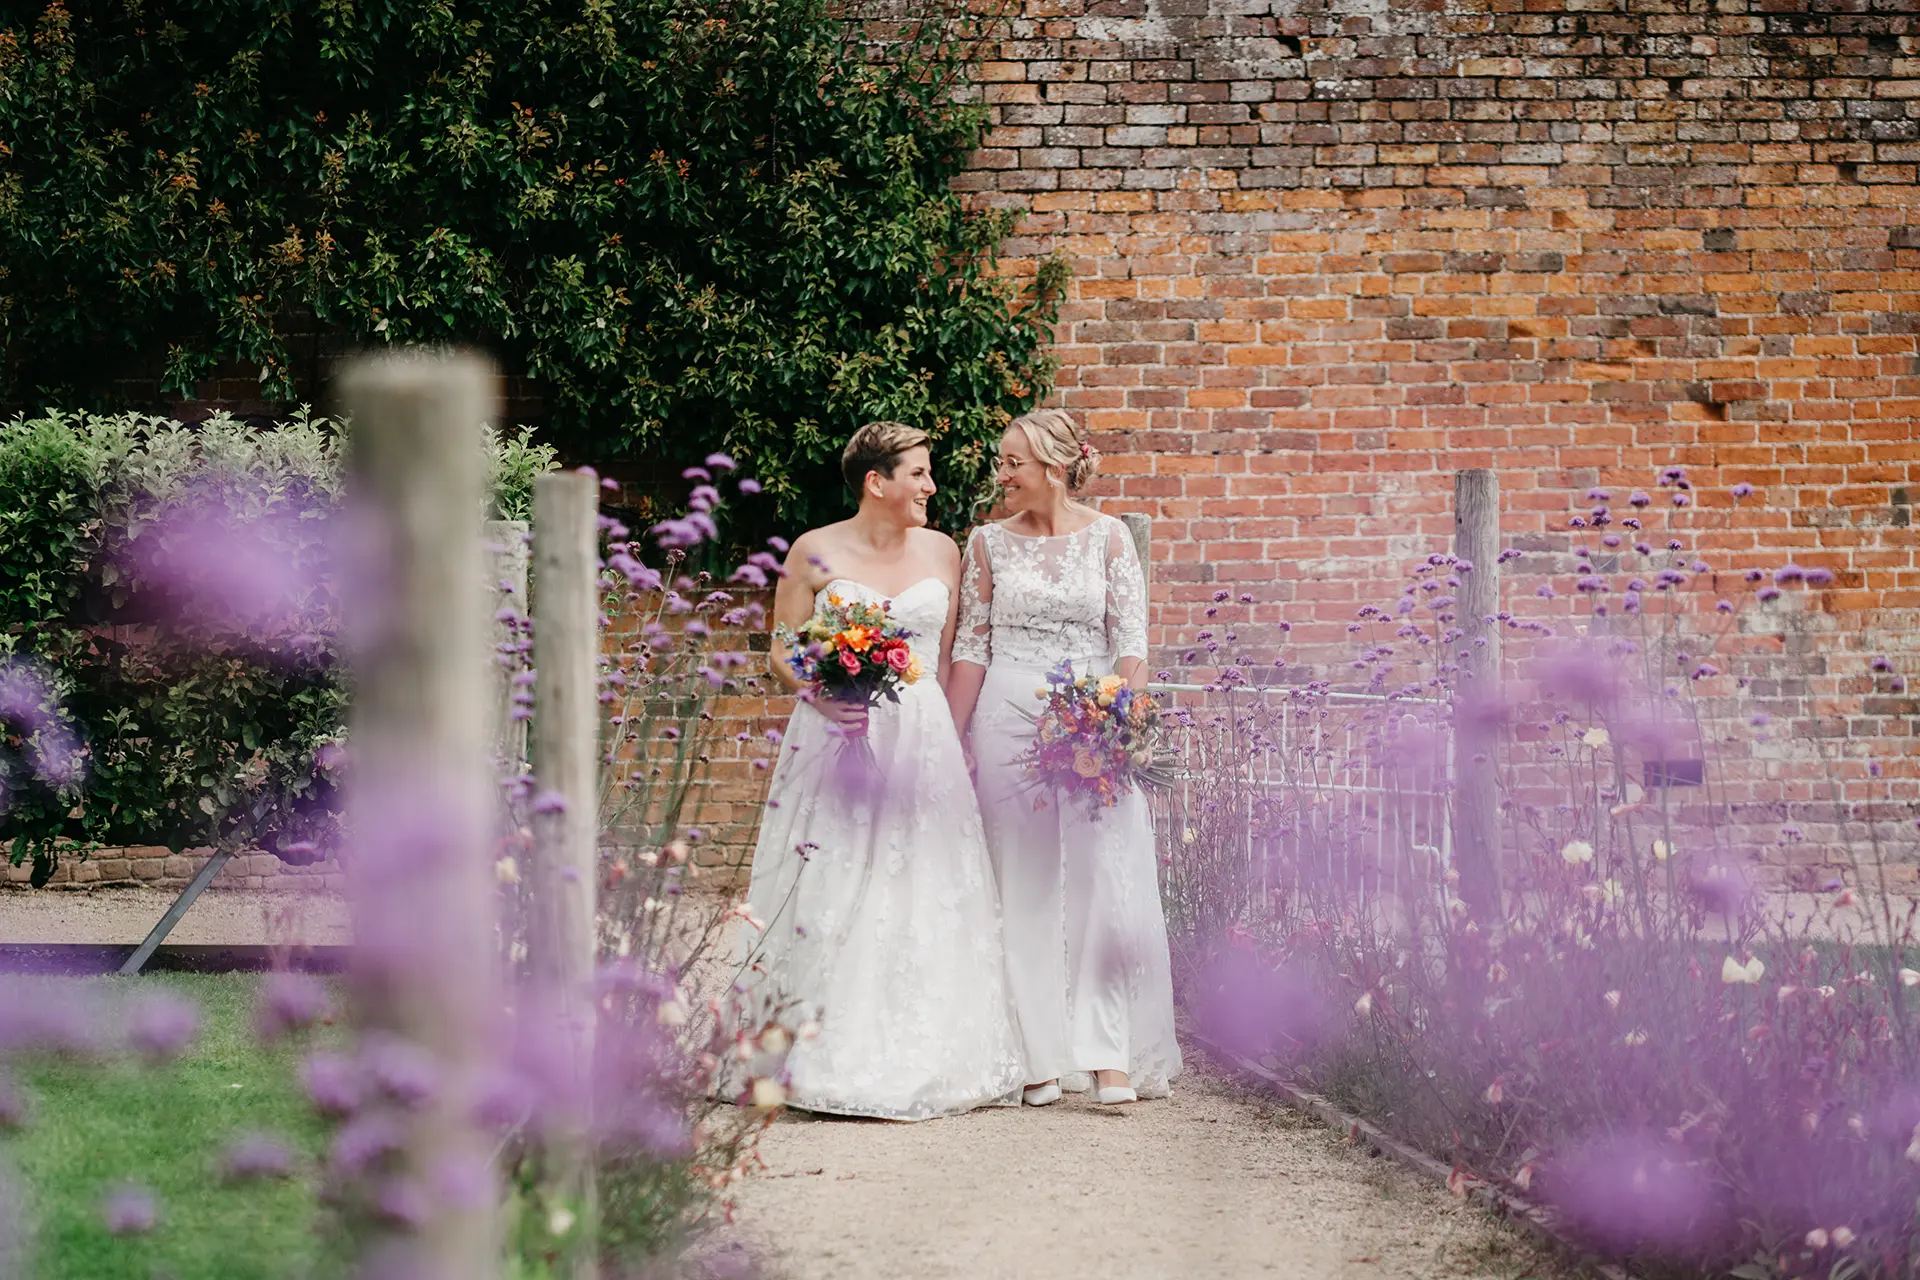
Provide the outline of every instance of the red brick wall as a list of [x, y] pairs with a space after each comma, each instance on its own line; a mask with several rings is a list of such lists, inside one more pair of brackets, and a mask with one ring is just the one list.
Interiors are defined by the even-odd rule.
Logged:
[[[1834, 767], [1778, 742], [1737, 748], [1748, 762], [1737, 798], [1757, 815], [1781, 799], [1813, 805], [1832, 771], [1861, 785], [1870, 755], [1910, 781], [1920, 705], [1866, 668], [1883, 651], [1920, 686], [1920, 567], [1911, 510], [1920, 490], [1920, 16], [1884, 0], [1030, 0], [978, 70], [995, 123], [961, 188], [1027, 215], [1007, 248], [1015, 272], [1062, 253], [1076, 273], [1058, 331], [1058, 402], [1085, 415], [1108, 458], [1093, 495], [1106, 509], [1154, 516], [1154, 636], [1163, 664], [1177, 657], [1217, 589], [1253, 594], [1249, 640], [1272, 651], [1282, 619], [1295, 625], [1285, 652], [1307, 675], [1342, 676], [1355, 609], [1393, 597], [1410, 562], [1450, 544], [1452, 473], [1473, 466], [1499, 470], [1506, 541], [1530, 554], [1505, 569], [1505, 601], [1526, 615], [1569, 612], [1532, 594], [1551, 575], [1571, 579], [1569, 518], [1596, 484], [1622, 497], [1671, 464], [1688, 468], [1699, 504], [1672, 518], [1719, 574], [1690, 588], [1690, 599], [1739, 598], [1738, 570], [1790, 560], [1831, 570], [1834, 583], [1746, 615], [1733, 639], [1780, 738], [1823, 736]], [[717, 751], [716, 826], [739, 840], [751, 831], [761, 777]], [[725, 728], [758, 737], [785, 709], [741, 702]], [[1735, 513], [1726, 492], [1738, 481], [1759, 491]]]
[[[1288, 656], [1298, 676], [1343, 677], [1357, 608], [1392, 601], [1412, 561], [1450, 546], [1453, 472], [1477, 466], [1499, 471], [1504, 540], [1530, 553], [1503, 569], [1506, 606], [1526, 616], [1567, 618], [1570, 602], [1536, 597], [1541, 582], [1572, 582], [1573, 516], [1589, 488], [1653, 491], [1661, 467], [1686, 467], [1698, 505], [1662, 517], [1718, 571], [1688, 587], [1691, 606], [1750, 594], [1738, 571], [1790, 561], [1832, 571], [1832, 585], [1749, 611], [1728, 643], [1753, 683], [1720, 706], [1772, 711], [1771, 742], [1727, 744], [1743, 767], [1729, 780], [1754, 842], [1770, 839], [1791, 801], [1815, 842], [1846, 836], [1827, 778], [1865, 800], [1868, 757], [1911, 780], [1919, 704], [1867, 670], [1875, 652], [1920, 677], [1920, 564], [1910, 512], [1920, 489], [1920, 19], [1892, 6], [1753, 0], [1296, 1], [1030, 0], [977, 76], [995, 123], [961, 188], [1027, 215], [1006, 248], [1016, 273], [1061, 253], [1075, 270], [1058, 333], [1058, 403], [1085, 415], [1107, 457], [1092, 496], [1106, 509], [1154, 516], [1154, 639], [1160, 664], [1174, 665], [1218, 589], [1255, 596], [1239, 630], [1261, 657]], [[1743, 481], [1758, 491], [1735, 510], [1728, 489]], [[1826, 740], [1824, 764], [1795, 736]]]

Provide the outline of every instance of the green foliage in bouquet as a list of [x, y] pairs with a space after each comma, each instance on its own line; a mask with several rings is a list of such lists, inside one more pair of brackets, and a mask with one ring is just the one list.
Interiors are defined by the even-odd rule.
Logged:
[[316, 324], [345, 344], [477, 342], [539, 381], [553, 439], [583, 461], [645, 460], [671, 468], [726, 447], [766, 483], [781, 522], [814, 522], [844, 505], [833, 466], [846, 435], [867, 419], [901, 419], [932, 431], [945, 473], [939, 519], [955, 526], [985, 481], [999, 424], [1039, 400], [1051, 370], [1043, 347], [1065, 269], [1050, 262], [1023, 286], [994, 261], [1012, 215], [969, 209], [951, 189], [985, 117], [954, 92], [984, 20], [959, 11], [891, 21], [884, 30], [816, 0], [578, 0], [565, 4], [508, 0], [252, 0], [159, 8], [129, 0], [16, 5], [0, 21], [0, 403], [101, 405], [108, 372], [139, 351], [165, 363], [165, 390], [187, 395], [224, 360], [258, 367], [263, 394], [284, 404], [317, 381], [316, 351], [288, 335]]

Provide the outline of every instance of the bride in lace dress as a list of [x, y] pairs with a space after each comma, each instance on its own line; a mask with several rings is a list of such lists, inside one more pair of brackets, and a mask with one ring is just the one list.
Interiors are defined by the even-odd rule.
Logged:
[[[960, 554], [950, 538], [925, 528], [927, 498], [934, 492], [926, 434], [898, 423], [874, 423], [856, 433], [843, 455], [843, 473], [861, 501], [854, 518], [807, 532], [792, 545], [775, 600], [775, 620], [798, 630], [826, 594], [890, 603], [927, 675], [869, 713], [801, 687], [777, 638], [772, 657], [774, 675], [800, 695], [774, 769], [753, 861], [748, 906], [761, 931], [743, 944], [750, 964], [742, 981], [763, 1013], [774, 1008], [795, 1039], [787, 1061], [789, 1102], [803, 1110], [914, 1121], [1018, 1099], [1022, 1061], [1009, 1007], [995, 890], [977, 803], [943, 691], [954, 624]], [[879, 788], [847, 785], [846, 736], [867, 735], [885, 780]]]
[[1144, 795], [1135, 790], [1093, 817], [1081, 806], [1032, 789], [1016, 759], [1032, 739], [1036, 690], [1061, 659], [1071, 660], [1075, 676], [1118, 674], [1137, 688], [1146, 683], [1146, 600], [1143, 574], [1124, 524], [1070, 499], [1092, 474], [1097, 457], [1070, 416], [1048, 409], [1017, 419], [1003, 435], [998, 466], [1009, 518], [977, 528], [967, 545], [949, 691], [956, 725], [969, 740], [1002, 903], [1011, 988], [1026, 1059], [1026, 1103], [1045, 1106], [1093, 1074], [1099, 1102], [1120, 1103], [1165, 1096], [1182, 1063], [1174, 1031], [1168, 943], [1159, 894], [1154, 836]]

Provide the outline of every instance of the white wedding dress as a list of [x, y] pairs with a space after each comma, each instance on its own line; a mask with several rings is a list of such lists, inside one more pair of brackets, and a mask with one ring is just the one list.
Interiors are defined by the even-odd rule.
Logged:
[[978, 771], [980, 800], [1001, 897], [1011, 990], [1024, 1045], [1027, 1084], [1059, 1078], [1085, 1088], [1081, 1072], [1124, 1069], [1140, 1098], [1164, 1097], [1182, 1062], [1175, 1034], [1168, 943], [1159, 890], [1154, 834], [1145, 797], [1135, 790], [1092, 816], [1083, 801], [1033, 789], [1016, 759], [1032, 740], [1036, 693], [1056, 664], [1069, 659], [1076, 675], [1109, 675], [1121, 657], [1147, 658], [1145, 584], [1131, 538], [1119, 520], [1103, 515], [1085, 530], [1055, 537], [1025, 537], [990, 523], [973, 531], [963, 566], [960, 617], [952, 657], [987, 668], [970, 733]]
[[[1022, 1063], [1008, 1000], [996, 894], [977, 803], [945, 697], [935, 677], [950, 596], [946, 583], [928, 577], [892, 599], [892, 615], [915, 634], [911, 643], [927, 674], [902, 690], [899, 704], [880, 703], [870, 715], [869, 738], [885, 784], [878, 788], [848, 787], [842, 740], [816, 710], [802, 702], [794, 711], [773, 773], [752, 867], [748, 907], [765, 928], [742, 942], [751, 964], [741, 980], [751, 1002], [796, 1032], [808, 1022], [818, 1026], [816, 1037], [797, 1036], [787, 1061], [790, 1104], [809, 1111], [916, 1121], [998, 1102], [1018, 1102]], [[862, 584], [838, 578], [827, 589], [854, 597], [885, 599]]]

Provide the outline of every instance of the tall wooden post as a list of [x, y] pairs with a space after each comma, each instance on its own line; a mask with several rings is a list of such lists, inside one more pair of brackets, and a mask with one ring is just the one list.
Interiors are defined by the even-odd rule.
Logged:
[[592, 1235], [595, 1221], [592, 1147], [584, 1126], [593, 1046], [594, 1011], [591, 988], [595, 956], [599, 776], [597, 483], [592, 475], [570, 472], [541, 475], [534, 484], [535, 698], [533, 766], [537, 790], [528, 960], [540, 998], [549, 1003], [577, 1074], [575, 1097], [581, 1100], [582, 1128], [550, 1134], [545, 1161], [551, 1193], [576, 1207], [578, 1219], [569, 1250], [569, 1274], [577, 1280], [594, 1274]]
[[358, 1030], [371, 1040], [398, 1040], [431, 1069], [433, 1088], [418, 1106], [391, 1108], [402, 1135], [400, 1158], [419, 1199], [421, 1222], [410, 1231], [368, 1213], [360, 1223], [366, 1257], [405, 1258], [407, 1273], [435, 1280], [483, 1280], [500, 1275], [491, 1140], [476, 1118], [491, 1030], [500, 1013], [489, 826], [493, 814], [487, 707], [488, 608], [481, 538], [484, 424], [498, 409], [498, 376], [489, 362], [474, 356], [401, 353], [357, 360], [342, 377], [342, 397], [353, 424], [351, 481], [358, 519], [357, 579], [346, 596], [356, 645], [351, 730], [353, 846], [348, 860], [355, 940], [351, 991]]
[[1496, 761], [1497, 731], [1486, 709], [1497, 699], [1500, 675], [1498, 609], [1499, 499], [1496, 473], [1485, 468], [1456, 473], [1454, 554], [1472, 567], [1459, 575], [1462, 584], [1457, 594], [1461, 639], [1458, 677], [1454, 686], [1454, 746], [1455, 780], [1451, 820], [1453, 856], [1460, 873], [1461, 896], [1485, 931], [1498, 930], [1502, 914]]
[[[528, 613], [529, 559], [526, 521], [497, 519], [486, 523], [485, 536], [489, 562], [488, 581], [493, 585], [496, 609], [510, 607], [522, 614]], [[496, 718], [493, 733], [494, 749], [502, 768], [514, 774], [522, 768], [527, 755], [527, 721], [514, 719], [511, 714], [513, 664], [502, 662], [496, 650], [493, 672], [495, 681], [489, 707]], [[519, 634], [509, 623], [496, 620], [491, 635], [495, 644], [518, 640]]]

